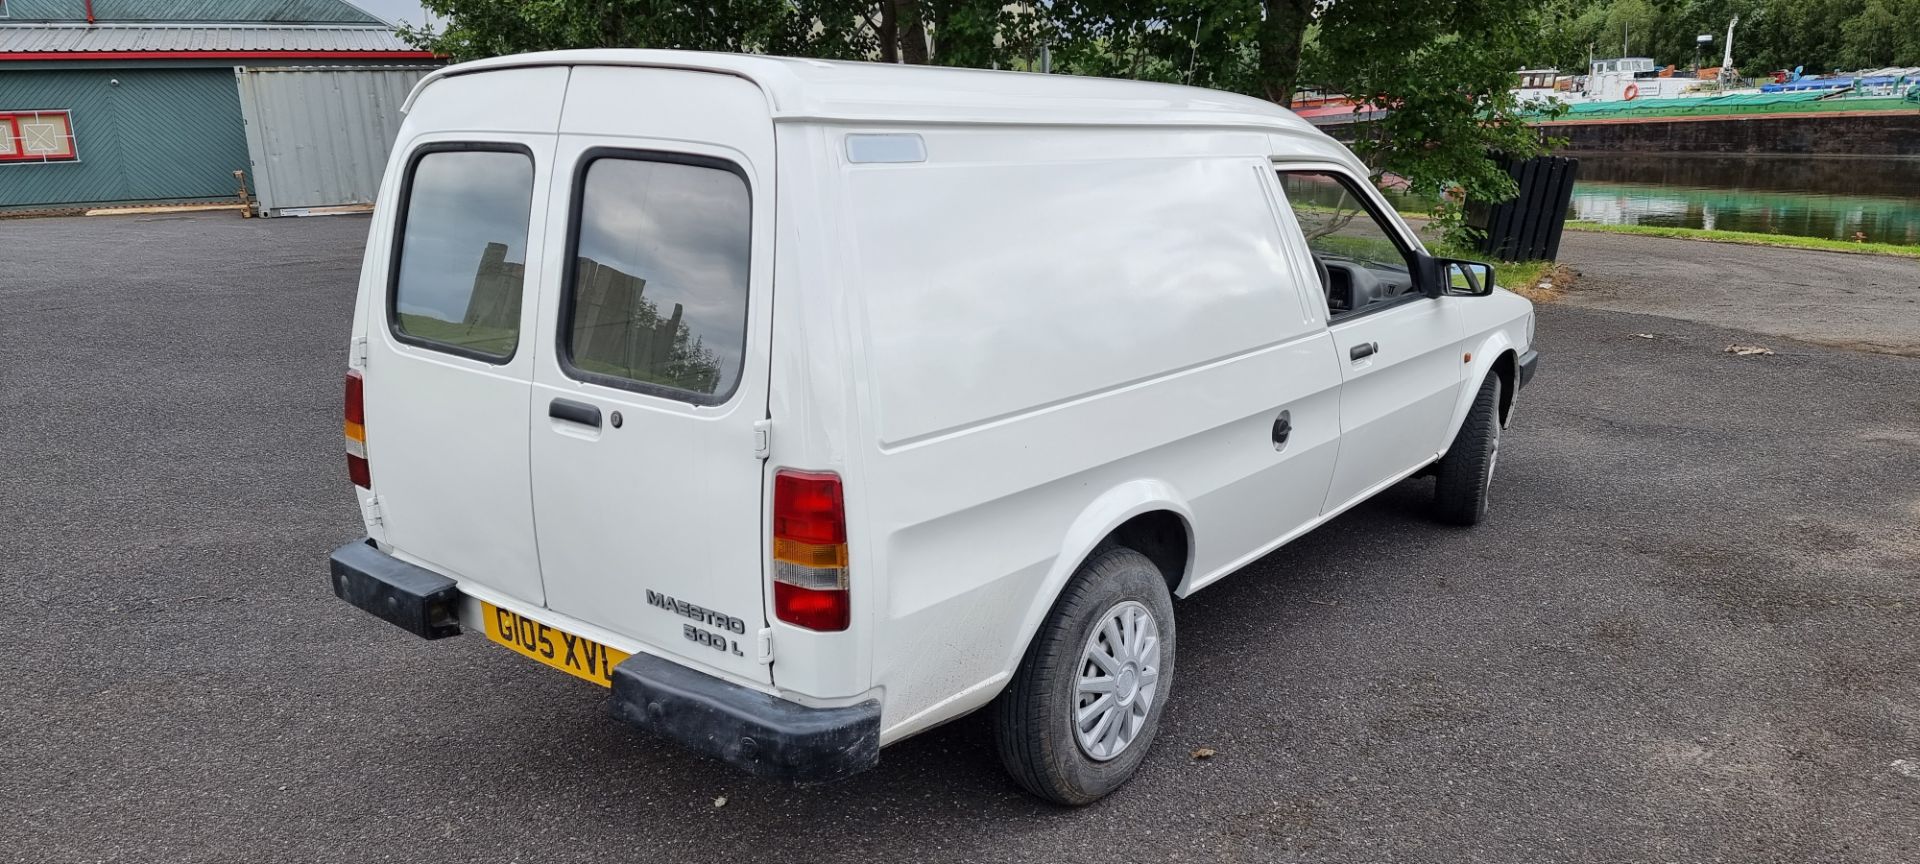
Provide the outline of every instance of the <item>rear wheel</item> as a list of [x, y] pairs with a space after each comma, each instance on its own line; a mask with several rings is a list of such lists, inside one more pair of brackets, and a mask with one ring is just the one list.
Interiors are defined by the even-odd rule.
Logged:
[[1174, 622], [1170, 594], [1160, 571], [1142, 554], [1121, 546], [1097, 551], [1077, 570], [1034, 638], [1014, 678], [994, 706], [995, 738], [1003, 763], [1018, 784], [1036, 796], [1067, 806], [1089, 804], [1125, 784], [1146, 757], [1170, 691], [1174, 662]]
[[1498, 375], [1490, 373], [1484, 381], [1454, 442], [1436, 466], [1435, 504], [1436, 514], [1442, 521], [1463, 526], [1475, 525], [1483, 519], [1487, 510], [1491, 482], [1497, 462], [1501, 429], [1498, 415], [1502, 381]]

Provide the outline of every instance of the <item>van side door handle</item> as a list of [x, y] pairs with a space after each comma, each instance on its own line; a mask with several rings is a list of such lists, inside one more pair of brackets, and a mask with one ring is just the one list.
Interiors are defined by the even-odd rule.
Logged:
[[1350, 359], [1356, 362], [1367, 357], [1372, 356], [1377, 353], [1379, 347], [1377, 342], [1371, 342], [1354, 346], [1350, 351]]
[[549, 417], [599, 429], [601, 425], [601, 412], [598, 407], [590, 404], [564, 398], [556, 398], [551, 401], [549, 408]]

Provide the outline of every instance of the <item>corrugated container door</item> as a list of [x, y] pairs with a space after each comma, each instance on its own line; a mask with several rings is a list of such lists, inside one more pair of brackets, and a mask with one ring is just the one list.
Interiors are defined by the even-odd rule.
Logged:
[[240, 71], [239, 87], [255, 189], [264, 215], [294, 215], [310, 209], [372, 205], [377, 196], [384, 168], [403, 119], [400, 109], [412, 87], [432, 69], [414, 66], [336, 68], [247, 68]]

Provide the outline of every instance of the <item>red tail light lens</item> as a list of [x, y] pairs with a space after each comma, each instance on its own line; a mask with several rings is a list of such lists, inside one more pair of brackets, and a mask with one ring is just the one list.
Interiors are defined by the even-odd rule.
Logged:
[[834, 632], [847, 630], [850, 622], [850, 607], [847, 590], [814, 590], [775, 580], [774, 586], [775, 607], [778, 620], [801, 627], [818, 631]]
[[346, 372], [344, 398], [344, 435], [346, 444], [348, 472], [353, 484], [363, 488], [371, 488], [370, 469], [367, 459], [365, 435], [363, 374], [356, 370]]
[[844, 545], [846, 538], [844, 519], [844, 507], [840, 478], [835, 474], [782, 470], [775, 476], [774, 538], [819, 545]]
[[779, 621], [819, 631], [843, 631], [850, 623], [845, 512], [841, 480], [836, 474], [782, 470], [774, 476], [773, 539], [774, 608]]

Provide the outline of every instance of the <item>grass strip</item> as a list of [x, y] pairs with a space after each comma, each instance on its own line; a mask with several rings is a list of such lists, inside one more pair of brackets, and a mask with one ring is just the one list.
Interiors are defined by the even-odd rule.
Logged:
[[1656, 226], [1604, 224], [1569, 220], [1566, 224], [1567, 230], [1622, 234], [1702, 241], [1861, 254], [1873, 254], [1920, 258], [1920, 245], [1907, 245], [1877, 242], [1862, 242], [1762, 233]]

